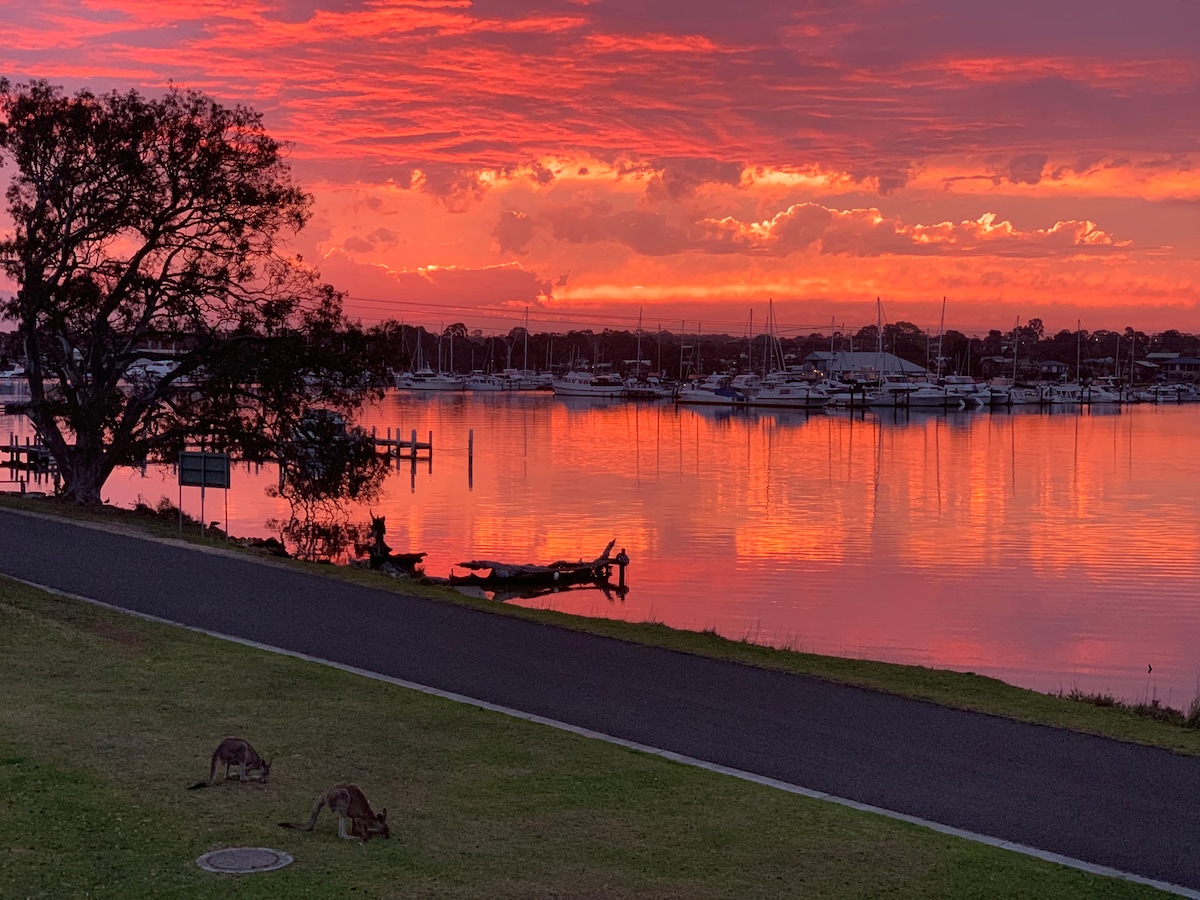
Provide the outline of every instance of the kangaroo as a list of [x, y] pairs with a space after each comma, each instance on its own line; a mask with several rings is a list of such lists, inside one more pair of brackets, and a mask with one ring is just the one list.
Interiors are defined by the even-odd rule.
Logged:
[[[367, 841], [374, 837], [389, 838], [389, 829], [386, 823], [387, 810], [383, 809], [377, 814], [373, 812], [365, 795], [357, 785], [349, 783], [338, 783], [315, 799], [310, 819], [306, 824], [280, 822], [280, 827], [305, 831], [312, 831], [322, 807], [326, 806], [339, 817], [338, 837], [345, 839]], [[346, 820], [350, 820], [350, 834], [346, 830]]]
[[271, 762], [263, 759], [246, 740], [231, 736], [221, 741], [211, 757], [210, 774], [207, 781], [201, 781], [189, 787], [189, 789], [203, 788], [216, 783], [219, 764], [225, 764], [225, 779], [229, 778], [230, 767], [236, 765], [240, 768], [239, 780], [246, 781], [249, 772], [261, 771], [261, 784], [267, 784]]

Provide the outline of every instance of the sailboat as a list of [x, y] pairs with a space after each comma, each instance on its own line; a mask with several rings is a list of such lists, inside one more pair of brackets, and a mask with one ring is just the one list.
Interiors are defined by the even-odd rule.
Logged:
[[466, 387], [466, 380], [455, 375], [439, 372], [435, 373], [428, 364], [422, 362], [421, 338], [424, 333], [423, 327], [418, 327], [417, 350], [414, 369], [410, 372], [397, 374], [395, 380], [397, 389], [428, 391], [463, 391]]
[[830, 393], [812, 381], [788, 370], [776, 331], [777, 326], [772, 300], [769, 305], [764, 351], [763, 377], [753, 392], [749, 392], [749, 405], [776, 408], [813, 410], [823, 409], [830, 403], [831, 397]]
[[633, 372], [624, 379], [625, 389], [624, 398], [632, 400], [651, 400], [672, 398], [675, 394], [675, 386], [664, 381], [659, 375], [643, 371], [642, 348], [642, 312], [640, 309], [637, 329], [636, 360]]

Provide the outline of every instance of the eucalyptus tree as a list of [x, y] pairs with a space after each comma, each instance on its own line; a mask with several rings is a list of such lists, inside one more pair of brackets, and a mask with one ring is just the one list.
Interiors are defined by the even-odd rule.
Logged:
[[169, 458], [180, 448], [196, 442], [258, 458], [269, 456], [310, 405], [351, 412], [382, 385], [382, 366], [366, 358], [367, 341], [342, 315], [342, 296], [284, 248], [286, 238], [305, 226], [313, 200], [293, 182], [281, 145], [266, 133], [260, 115], [245, 106], [226, 107], [202, 93], [171, 88], [159, 99], [130, 91], [97, 95], [84, 89], [72, 95], [42, 80], [16, 85], [0, 78], [0, 162], [11, 232], [0, 234], [0, 268], [16, 286], [15, 295], [0, 299], [0, 317], [15, 323], [29, 382], [31, 422], [58, 462], [66, 495], [80, 502], [100, 502], [102, 486], [115, 467], [142, 459]]

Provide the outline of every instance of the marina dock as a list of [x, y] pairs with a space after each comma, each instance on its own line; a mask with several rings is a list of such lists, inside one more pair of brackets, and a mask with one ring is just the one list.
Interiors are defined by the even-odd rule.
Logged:
[[419, 459], [432, 460], [433, 444], [432, 431], [428, 432], [428, 439], [425, 443], [418, 441], [416, 429], [412, 430], [410, 436], [402, 439], [399, 427], [395, 428], [394, 437], [392, 428], [387, 428], [385, 436], [381, 436], [377, 433], [377, 429], [373, 426], [371, 430], [371, 436], [377, 451], [398, 460], [402, 459], [415, 461]]

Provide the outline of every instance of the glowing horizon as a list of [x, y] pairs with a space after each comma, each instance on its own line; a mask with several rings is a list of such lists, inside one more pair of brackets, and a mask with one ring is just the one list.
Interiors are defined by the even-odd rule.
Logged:
[[935, 329], [946, 297], [946, 327], [973, 334], [1037, 316], [1050, 334], [1065, 328], [1200, 332], [1200, 159], [1193, 116], [1200, 99], [1200, 8], [1158, 1], [1133, 12], [1110, 0], [1077, 11], [1019, 0], [1004, 9], [939, 0], [892, 0], [803, 6], [755, 0], [732, 17], [725, 4], [634, 4], [618, 0], [546, 0], [537, 7], [494, 0], [305, 0], [301, 2], [209, 0], [183, 8], [138, 0], [97, 0], [84, 6], [52, 0], [35, 6], [8, 4], [0, 72], [16, 82], [40, 77], [71, 90], [161, 92], [170, 82], [259, 110], [271, 135], [288, 143], [295, 177], [315, 197], [314, 218], [295, 245], [348, 298], [347, 311], [369, 325], [388, 317], [431, 326], [461, 320], [473, 329], [506, 330], [529, 314], [532, 327], [549, 331], [554, 321], [609, 326], [740, 322], [770, 301], [784, 329], [869, 324], [880, 296], [889, 319]]

